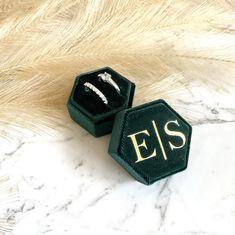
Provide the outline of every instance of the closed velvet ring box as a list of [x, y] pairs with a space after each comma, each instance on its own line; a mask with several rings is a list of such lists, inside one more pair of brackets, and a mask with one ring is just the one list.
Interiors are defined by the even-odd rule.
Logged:
[[[109, 67], [105, 67], [100, 69], [79, 75], [76, 79], [70, 96], [67, 105], [69, 113], [72, 119], [96, 137], [102, 136], [112, 132], [108, 151], [111, 156], [139, 182], [149, 185], [163, 178], [184, 170], [187, 168], [192, 131], [192, 127], [174, 110], [163, 100], [158, 100], [135, 107], [131, 108], [136, 85]], [[120, 94], [109, 84], [98, 80], [99, 74], [109, 73], [120, 89]], [[108, 105], [103, 102], [94, 92], [87, 91], [84, 85], [88, 82], [95, 86], [107, 99]]]

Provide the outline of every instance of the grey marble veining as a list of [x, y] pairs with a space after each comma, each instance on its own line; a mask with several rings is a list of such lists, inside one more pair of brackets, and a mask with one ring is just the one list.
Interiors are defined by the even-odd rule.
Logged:
[[207, 124], [194, 127], [191, 151], [188, 170], [157, 182], [151, 186], [145, 186], [133, 180], [107, 153], [107, 149], [110, 136], [95, 139], [78, 126], [75, 129], [74, 133], [63, 138], [49, 138], [43, 141], [25, 140], [6, 150], [2, 157], [1, 170], [8, 173], [18, 183], [21, 200], [9, 209], [8, 213], [16, 217], [16, 225], [13, 232], [14, 235], [30, 234], [92, 234], [96, 233], [119, 234], [166, 234], [187, 235], [202, 234], [231, 235], [235, 233], [235, 176], [234, 172], [235, 160], [234, 156], [235, 150], [234, 140], [235, 134], [235, 122], [220, 124]]

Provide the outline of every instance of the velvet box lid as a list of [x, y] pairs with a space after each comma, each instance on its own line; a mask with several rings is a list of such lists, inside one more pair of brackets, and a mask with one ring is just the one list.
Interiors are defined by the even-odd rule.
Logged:
[[[105, 67], [99, 69], [81, 74], [76, 78], [69, 98], [67, 104], [68, 111], [72, 119], [94, 136], [99, 137], [111, 133], [115, 116], [118, 112], [126, 109], [127, 108], [131, 108], [135, 89], [135, 84], [130, 81], [109, 67]], [[101, 91], [105, 96], [109, 102], [109, 105], [105, 105], [97, 94], [91, 91], [86, 91], [84, 84], [88, 82], [93, 85]], [[120, 94], [109, 84], [103, 82], [98, 79], [99, 74], [109, 73], [113, 80], [119, 87], [121, 91]]]
[[117, 114], [115, 120], [108, 152], [117, 162], [121, 165], [137, 180], [147, 185], [149, 185], [160, 179], [181, 171], [187, 168], [192, 129], [190, 125], [163, 100], [157, 100], [152, 102], [128, 109], [122, 111]]

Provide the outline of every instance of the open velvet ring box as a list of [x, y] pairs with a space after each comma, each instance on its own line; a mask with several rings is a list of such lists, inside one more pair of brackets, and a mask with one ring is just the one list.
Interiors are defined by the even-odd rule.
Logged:
[[[137, 180], [142, 183], [149, 185], [156, 181], [181, 171], [187, 168], [192, 131], [192, 127], [174, 110], [163, 100], [158, 100], [132, 108], [132, 104], [136, 85], [109, 67], [105, 67], [100, 69], [79, 75], [76, 79], [67, 104], [68, 110], [71, 118], [94, 136], [98, 137], [112, 132], [108, 151], [111, 156]], [[111, 80], [109, 83], [99, 78], [107, 74]]]

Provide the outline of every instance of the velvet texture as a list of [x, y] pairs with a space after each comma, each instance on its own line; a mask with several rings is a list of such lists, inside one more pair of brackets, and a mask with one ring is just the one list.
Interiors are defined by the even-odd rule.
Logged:
[[[116, 113], [132, 106], [133, 97], [134, 95], [135, 85], [127, 79], [119, 74], [109, 67], [105, 67], [100, 69], [79, 75], [76, 79], [70, 96], [67, 105], [69, 113], [72, 119], [79, 124], [89, 132], [96, 137], [102, 136], [111, 132], [114, 120]], [[109, 84], [102, 81], [98, 78], [98, 74], [105, 72], [109, 73], [120, 88], [121, 92], [120, 94], [116, 91], [114, 87]], [[84, 85], [87, 81], [96, 87], [104, 94], [108, 101], [108, 105], [105, 105], [101, 99], [92, 91], [90, 89], [86, 89]]]
[[[109, 148], [110, 155], [116, 160], [133, 176], [139, 181], [148, 185], [153, 183], [158, 180], [183, 170], [187, 167], [192, 129], [190, 125], [181, 117], [163, 100], [158, 100], [153, 102], [129, 109], [119, 113], [116, 117]], [[144, 144], [138, 147], [144, 159], [143, 161], [136, 162], [138, 158], [137, 155], [136, 150], [130, 137], [134, 133], [140, 133], [135, 136], [138, 145]], [[154, 128], [152, 120], [156, 125], [161, 142], [159, 139]], [[183, 138], [177, 135], [181, 132], [185, 137], [185, 143], [183, 146]], [[146, 159], [156, 150], [156, 156]], [[165, 129], [168, 122], [167, 128], [172, 132], [167, 134]], [[177, 133], [173, 133], [172, 131], [177, 131]], [[148, 134], [145, 134], [147, 129]], [[172, 151], [172, 146], [175, 146]], [[175, 123], [176, 119], [178, 124]], [[140, 131], [145, 131], [144, 133]]]

